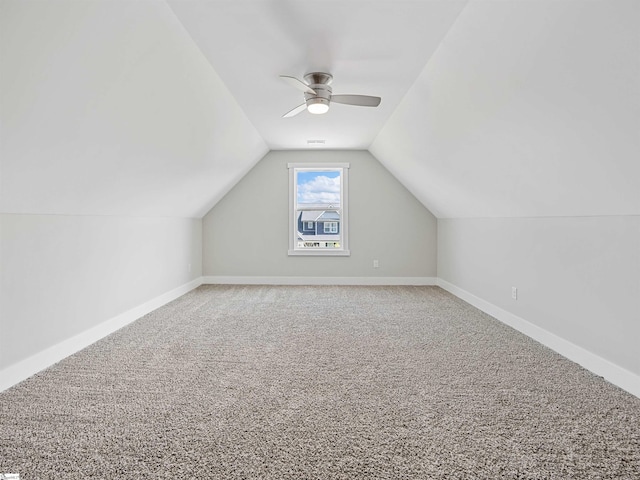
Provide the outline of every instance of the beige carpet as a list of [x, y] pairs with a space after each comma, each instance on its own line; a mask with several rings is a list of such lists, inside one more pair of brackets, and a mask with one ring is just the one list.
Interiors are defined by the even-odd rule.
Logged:
[[640, 401], [436, 287], [349, 287], [203, 286], [32, 378], [0, 394], [0, 472], [20, 473], [21, 480], [38, 479], [493, 479], [640, 479]]

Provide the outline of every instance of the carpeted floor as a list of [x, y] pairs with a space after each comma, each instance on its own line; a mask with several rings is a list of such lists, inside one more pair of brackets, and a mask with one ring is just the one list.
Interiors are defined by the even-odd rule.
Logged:
[[21, 480], [40, 479], [467, 479], [640, 479], [640, 400], [610, 384], [436, 287], [203, 286], [45, 371], [0, 394], [0, 472], [20, 473]]

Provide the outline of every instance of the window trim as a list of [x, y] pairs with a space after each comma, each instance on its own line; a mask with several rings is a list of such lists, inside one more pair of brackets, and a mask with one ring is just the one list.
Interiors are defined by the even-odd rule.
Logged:
[[[350, 256], [348, 233], [348, 175], [350, 163], [288, 163], [287, 167], [289, 171], [289, 241], [288, 256]], [[296, 217], [297, 205], [296, 196], [297, 182], [297, 171], [333, 171], [341, 170], [341, 177], [340, 186], [341, 190], [340, 221], [339, 233], [341, 237], [341, 247], [333, 249], [314, 249], [310, 248], [302, 249], [297, 248], [297, 221]]]

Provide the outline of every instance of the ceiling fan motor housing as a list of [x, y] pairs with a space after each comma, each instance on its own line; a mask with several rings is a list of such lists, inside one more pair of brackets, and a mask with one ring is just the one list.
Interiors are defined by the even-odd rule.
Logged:
[[329, 86], [332, 82], [333, 78], [331, 74], [320, 72], [313, 72], [305, 75], [304, 78], [308, 84], [312, 87], [316, 85], [324, 85]]
[[330, 85], [332, 81], [332, 77], [330, 74], [317, 72], [307, 74], [304, 78], [310, 87], [316, 92], [316, 95], [309, 93], [304, 93], [308, 112], [320, 114], [328, 111], [332, 92]]

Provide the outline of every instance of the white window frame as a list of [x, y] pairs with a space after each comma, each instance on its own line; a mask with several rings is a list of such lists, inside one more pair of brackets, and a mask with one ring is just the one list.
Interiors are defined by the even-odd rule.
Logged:
[[338, 233], [338, 222], [336, 221], [325, 221], [323, 224], [323, 229], [324, 233]]
[[[288, 163], [289, 177], [289, 243], [288, 256], [350, 256], [348, 237], [348, 175], [350, 163]], [[340, 185], [341, 190], [340, 194], [341, 204], [338, 209], [340, 217], [340, 223], [339, 232], [341, 239], [339, 248], [301, 248], [297, 246], [297, 222], [296, 213], [298, 209], [297, 200], [297, 171], [334, 171], [341, 170], [340, 175], [341, 180]]]

